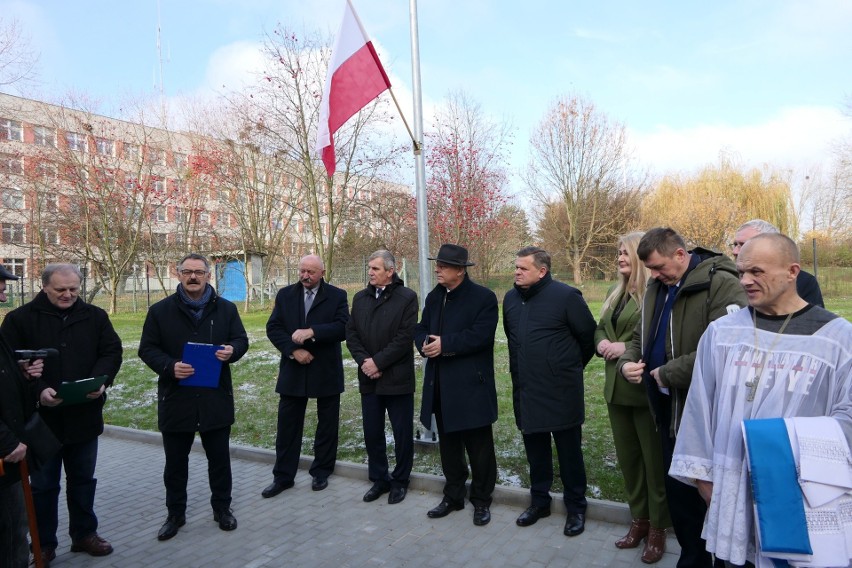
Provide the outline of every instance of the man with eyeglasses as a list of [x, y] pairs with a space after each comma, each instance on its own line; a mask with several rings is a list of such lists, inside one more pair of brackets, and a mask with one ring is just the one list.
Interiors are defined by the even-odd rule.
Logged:
[[[230, 531], [237, 528], [237, 521], [231, 509], [232, 478], [229, 445], [231, 427], [234, 422], [234, 401], [230, 364], [239, 360], [248, 350], [248, 338], [235, 304], [217, 295], [210, 283], [210, 265], [204, 256], [192, 253], [180, 260], [176, 266], [179, 282], [175, 293], [150, 307], [144, 324], [138, 353], [143, 362], [158, 374], [158, 426], [162, 435], [165, 458], [164, 479], [168, 517], [156, 536], [160, 541], [171, 539], [186, 522], [188, 457], [197, 431], [200, 435], [207, 459], [213, 518], [221, 530]], [[198, 370], [183, 360], [186, 343], [209, 344], [212, 352], [211, 363], [214, 370], [221, 363], [217, 377], [203, 386], [199, 385], [198, 377], [189, 382]]]
[[[767, 221], [760, 219], [753, 219], [740, 226], [736, 231], [733, 242], [729, 243], [735, 261], [737, 260], [740, 250], [748, 240], [759, 234], [773, 234], [780, 233], [779, 229]], [[824, 302], [817, 279], [812, 274], [800, 269], [796, 281], [797, 295], [810, 304], [824, 308]]]

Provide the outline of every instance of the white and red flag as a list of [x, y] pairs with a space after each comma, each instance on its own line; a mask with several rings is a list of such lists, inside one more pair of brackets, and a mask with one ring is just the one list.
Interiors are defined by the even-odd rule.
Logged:
[[319, 123], [317, 132], [316, 149], [321, 156], [329, 176], [334, 174], [336, 166], [333, 135], [345, 122], [385, 90], [390, 88], [390, 83], [373, 46], [366, 33], [352, 5], [351, 0], [347, 0], [340, 29], [336, 37], [321, 101]]

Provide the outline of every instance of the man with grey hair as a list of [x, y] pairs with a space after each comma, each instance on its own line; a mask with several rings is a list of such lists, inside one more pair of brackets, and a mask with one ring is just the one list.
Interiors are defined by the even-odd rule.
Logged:
[[[214, 520], [224, 532], [237, 529], [237, 521], [231, 510], [232, 477], [229, 448], [230, 431], [235, 418], [234, 397], [230, 366], [248, 351], [248, 338], [237, 309], [233, 303], [219, 296], [209, 283], [210, 265], [204, 256], [193, 253], [185, 256], [176, 266], [179, 282], [175, 293], [150, 307], [144, 324], [138, 352], [140, 359], [158, 375], [158, 427], [161, 432], [165, 457], [163, 479], [166, 491], [167, 518], [157, 535], [158, 540], [167, 540], [175, 536], [186, 521], [188, 469], [188, 458], [197, 430], [205, 451]], [[213, 353], [209, 360], [211, 373], [219, 372], [206, 384], [199, 384], [192, 380], [198, 369], [184, 359], [185, 346], [190, 342], [208, 344]]]
[[[737, 229], [733, 241], [730, 245], [735, 262], [744, 243], [758, 234], [771, 234], [780, 233], [780, 230], [775, 226], [767, 221], [760, 219], [753, 219], [743, 224]], [[817, 280], [812, 274], [800, 269], [796, 282], [797, 292], [800, 297], [809, 303], [820, 307], [824, 307], [824, 303], [820, 288]]]
[[[346, 343], [357, 364], [365, 444], [368, 457], [368, 473], [372, 486], [363, 497], [364, 502], [376, 501], [382, 494], [389, 492], [388, 504], [397, 504], [405, 498], [414, 456], [413, 435], [413, 417], [415, 382], [414, 359], [412, 344], [418, 311], [417, 294], [405, 287], [403, 281], [397, 274], [393, 255], [387, 250], [378, 250], [368, 258], [369, 285], [355, 295], [346, 329]], [[385, 412], [390, 420], [393, 433], [396, 465], [392, 472], [389, 471], [385, 430]]]
[[[105, 311], [78, 298], [82, 280], [79, 268], [71, 264], [48, 264], [42, 273], [42, 289], [30, 302], [8, 314], [0, 327], [0, 332], [13, 350], [51, 348], [58, 350], [58, 357], [45, 358], [42, 376], [37, 381], [37, 389], [42, 391], [40, 414], [62, 445], [62, 449], [31, 476], [34, 502], [44, 565], [48, 565], [56, 556], [61, 470], [65, 469], [69, 528], [73, 552], [85, 552], [94, 556], [109, 555], [113, 550], [112, 545], [97, 534], [98, 520], [93, 509], [97, 481], [94, 477], [98, 450], [98, 438], [104, 427], [102, 411], [106, 399], [105, 391], [112, 383], [122, 363], [122, 344]], [[103, 385], [89, 394], [86, 402], [67, 406], [56, 395], [61, 382], [105, 375], [107, 379]]]

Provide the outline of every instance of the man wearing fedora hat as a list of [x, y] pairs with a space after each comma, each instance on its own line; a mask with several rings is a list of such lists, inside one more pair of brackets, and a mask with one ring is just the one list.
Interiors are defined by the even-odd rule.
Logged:
[[420, 420], [428, 429], [434, 412], [440, 439], [440, 452], [442, 467], [446, 480], [441, 503], [426, 513], [431, 518], [440, 518], [464, 508], [468, 467], [465, 456], [466, 450], [472, 476], [469, 499], [474, 507], [473, 523], [478, 526], [487, 524], [491, 520], [490, 507], [497, 474], [492, 425], [497, 420], [497, 400], [494, 373], [493, 346], [498, 317], [497, 299], [494, 292], [473, 282], [467, 274], [466, 267], [475, 265], [468, 261], [468, 251], [459, 245], [443, 244], [434, 260], [438, 285], [427, 295], [420, 322], [415, 329], [415, 345], [426, 360]]

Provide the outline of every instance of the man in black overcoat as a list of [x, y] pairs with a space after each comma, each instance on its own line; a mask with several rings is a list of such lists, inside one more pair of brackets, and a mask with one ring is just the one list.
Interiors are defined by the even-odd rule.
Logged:
[[306, 406], [309, 398], [316, 398], [318, 422], [314, 440], [314, 460], [309, 469], [314, 492], [327, 488], [329, 476], [334, 472], [337, 453], [340, 404], [340, 395], [344, 389], [341, 342], [345, 340], [345, 328], [349, 317], [346, 291], [324, 282], [324, 262], [317, 255], [309, 255], [302, 258], [299, 265], [299, 282], [278, 291], [273, 311], [267, 323], [267, 336], [281, 354], [276, 392], [280, 395], [276, 444], [276, 459], [273, 471], [273, 482], [262, 491], [262, 497], [273, 497], [293, 486], [300, 458]]
[[520, 515], [516, 522], [519, 526], [530, 526], [540, 518], [550, 516], [550, 490], [554, 475], [551, 437], [556, 447], [567, 515], [564, 531], [565, 536], [576, 536], [584, 531], [586, 506], [586, 475], [581, 444], [582, 425], [584, 421], [584, 368], [594, 354], [594, 335], [597, 324], [579, 290], [552, 279], [550, 271], [551, 259], [547, 252], [537, 247], [527, 247], [517, 252], [514, 289], [508, 291], [503, 302], [503, 323], [508, 343], [513, 390], [513, 403], [516, 423], [522, 434], [530, 470], [531, 506]]
[[415, 329], [415, 345], [422, 355], [427, 358], [425, 372], [420, 421], [429, 429], [433, 412], [440, 437], [440, 452], [443, 471], [446, 479], [441, 503], [426, 513], [431, 518], [440, 518], [464, 508], [468, 467], [465, 457], [466, 450], [472, 476], [469, 499], [474, 506], [473, 523], [479, 527], [491, 521], [490, 506], [497, 475], [492, 425], [497, 419], [497, 400], [494, 373], [494, 339], [499, 316], [496, 295], [490, 290], [473, 282], [467, 274], [466, 267], [475, 265], [468, 261], [468, 251], [459, 245], [443, 244], [435, 258], [437, 285], [427, 296], [421, 320]]
[[[395, 258], [388, 250], [378, 250], [368, 258], [369, 285], [355, 295], [346, 333], [348, 349], [357, 364], [365, 444], [368, 457], [368, 475], [373, 484], [362, 499], [370, 503], [389, 491], [388, 504], [397, 504], [405, 498], [413, 463], [413, 413], [415, 382], [414, 357], [412, 342], [418, 311], [417, 294], [405, 286], [396, 272]], [[385, 413], [391, 422], [394, 439], [396, 465], [391, 473], [389, 469], [385, 431]]]
[[[237, 529], [237, 521], [231, 509], [232, 478], [229, 441], [235, 414], [230, 366], [248, 352], [248, 338], [237, 309], [233, 303], [219, 296], [209, 282], [211, 265], [204, 256], [192, 253], [185, 256], [176, 266], [179, 282], [175, 293], [150, 307], [144, 324], [138, 353], [143, 362], [158, 374], [158, 426], [161, 432], [165, 456], [164, 479], [168, 515], [157, 536], [160, 541], [173, 538], [186, 521], [188, 469], [188, 458], [197, 430], [208, 461], [208, 473], [214, 522], [218, 522], [220, 530], [229, 531]], [[192, 364], [183, 360], [185, 346], [188, 342], [215, 345], [214, 357], [221, 363], [218, 380], [207, 386], [180, 384], [197, 373]]]
[[[3, 321], [0, 331], [13, 350], [51, 348], [58, 351], [58, 356], [45, 358], [43, 374], [37, 381], [42, 392], [40, 415], [62, 445], [62, 449], [30, 476], [43, 559], [47, 565], [54, 558], [57, 545], [58, 515], [61, 475], [64, 468], [71, 552], [85, 552], [93, 556], [103, 556], [112, 553], [114, 547], [97, 533], [98, 521], [94, 508], [97, 480], [94, 476], [97, 462], [98, 440], [104, 426], [102, 410], [106, 400], [106, 389], [111, 386], [122, 364], [122, 344], [106, 312], [79, 297], [83, 275], [75, 264], [47, 264], [42, 273], [42, 290], [28, 303], [10, 312]], [[88, 394], [88, 402], [65, 406], [55, 394], [62, 381], [83, 379], [107, 375], [107, 380], [99, 389]]]

